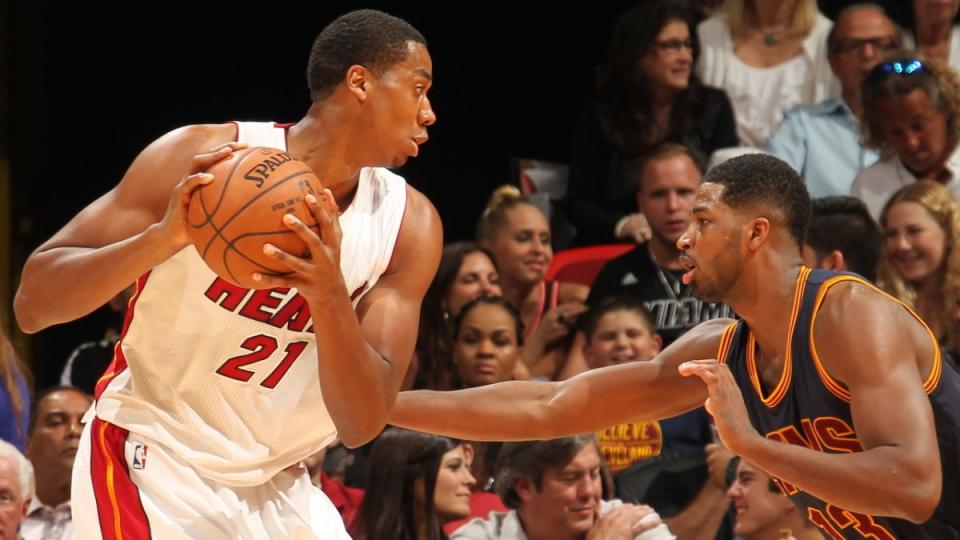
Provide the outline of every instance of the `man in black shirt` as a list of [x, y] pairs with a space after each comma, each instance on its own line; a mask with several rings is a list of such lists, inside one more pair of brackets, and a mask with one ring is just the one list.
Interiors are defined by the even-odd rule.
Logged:
[[689, 286], [682, 284], [680, 277], [683, 272], [676, 243], [691, 221], [694, 197], [702, 176], [702, 167], [686, 147], [676, 144], [664, 144], [649, 154], [640, 167], [637, 198], [638, 207], [646, 217], [651, 229], [651, 239], [606, 264], [594, 281], [587, 302], [593, 308], [605, 298], [614, 294], [638, 296], [653, 316], [658, 332], [666, 346], [689, 329], [706, 320], [733, 317], [733, 311], [725, 304], [702, 301], [692, 295]]

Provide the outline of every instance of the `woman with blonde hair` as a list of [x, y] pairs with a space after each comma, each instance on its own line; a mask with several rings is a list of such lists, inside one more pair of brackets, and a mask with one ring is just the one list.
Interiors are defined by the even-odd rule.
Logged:
[[798, 105], [811, 105], [840, 94], [840, 86], [827, 60], [827, 40], [832, 24], [817, 8], [816, 0], [727, 0], [719, 12], [700, 24], [697, 29], [701, 51], [695, 70], [704, 84], [725, 89], [733, 105], [740, 142], [752, 146], [762, 146], [788, 110]]
[[960, 250], [956, 245], [960, 232], [960, 205], [944, 186], [934, 181], [923, 180], [902, 188], [894, 194], [883, 209], [880, 222], [884, 237], [883, 252], [878, 272], [878, 283], [880, 287], [915, 310], [948, 349], [955, 349], [958, 345], [958, 338], [953, 321], [954, 300], [960, 290]]
[[503, 297], [519, 311], [526, 333], [526, 343], [522, 359], [532, 377], [556, 378], [564, 366], [576, 317], [586, 309], [585, 300], [590, 288], [578, 284], [544, 280], [553, 258], [550, 227], [546, 217], [537, 207], [524, 198], [516, 187], [505, 185], [494, 191], [478, 224], [477, 232], [478, 242], [493, 253], [500, 273], [500, 286]]

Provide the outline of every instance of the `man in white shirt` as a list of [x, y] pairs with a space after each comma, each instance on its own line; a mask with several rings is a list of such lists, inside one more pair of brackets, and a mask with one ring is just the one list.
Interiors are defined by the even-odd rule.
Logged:
[[866, 80], [863, 91], [864, 116], [863, 120], [865, 143], [881, 152], [882, 159], [856, 176], [850, 194], [863, 200], [874, 219], [878, 219], [887, 200], [900, 188], [921, 179], [929, 179], [942, 183], [956, 195], [960, 195], [960, 152], [957, 145], [960, 140], [960, 82], [954, 72], [940, 63], [926, 59], [899, 55], [876, 66]]
[[71, 486], [71, 473], [83, 427], [82, 418], [92, 402], [92, 397], [74, 387], [55, 387], [42, 393], [37, 397], [28, 433], [27, 454], [35, 469], [36, 493], [32, 499], [22, 528], [23, 540], [73, 540], [74, 534], [70, 502]]
[[21, 454], [19, 450], [7, 441], [0, 440], [0, 538], [17, 540], [21, 538], [18, 532], [27, 512], [27, 508], [33, 495], [33, 470], [29, 461]]
[[841, 82], [842, 95], [810, 106], [800, 106], [788, 112], [779, 126], [766, 143], [765, 150], [788, 163], [802, 176], [812, 197], [848, 195], [852, 183], [859, 172], [877, 161], [878, 157], [875, 151], [863, 147], [860, 136], [859, 119], [862, 114], [861, 88], [864, 79], [885, 55], [899, 47], [900, 43], [899, 31], [880, 6], [869, 4], [856, 4], [840, 12], [828, 37], [828, 57], [833, 72]]
[[496, 464], [495, 483], [498, 494], [511, 511], [507, 512], [491, 512], [487, 520], [476, 518], [452, 533], [451, 540], [654, 540], [665, 540], [674, 538], [650, 507], [601, 500], [602, 487], [600, 471], [601, 461], [595, 434], [586, 434], [544, 441], [506, 443], [502, 448]]

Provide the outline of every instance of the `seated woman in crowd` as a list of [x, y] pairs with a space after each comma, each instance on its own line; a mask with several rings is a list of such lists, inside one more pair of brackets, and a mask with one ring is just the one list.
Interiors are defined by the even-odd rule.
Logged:
[[665, 142], [683, 143], [704, 163], [715, 150], [738, 145], [731, 104], [723, 91], [703, 86], [692, 72], [696, 49], [686, 11], [672, 2], [647, 2], [632, 8], [621, 15], [611, 40], [608, 60], [599, 81], [597, 98], [582, 111], [571, 152], [568, 194], [568, 209], [571, 220], [577, 228], [577, 243], [583, 245], [628, 241], [644, 242], [650, 234], [642, 215], [637, 213], [635, 197], [638, 172], [636, 164], [646, 153]]
[[452, 347], [453, 321], [458, 316], [463, 305], [469, 301], [481, 296], [498, 296], [502, 294], [498, 272], [492, 254], [486, 249], [473, 242], [457, 242], [445, 246], [437, 272], [425, 295], [421, 308], [417, 342], [414, 355], [403, 385], [403, 389], [449, 390], [454, 388], [453, 378]]
[[727, 0], [720, 12], [700, 24], [697, 31], [702, 49], [696, 67], [696, 72], [705, 84], [724, 89], [732, 101], [739, 139], [744, 145], [762, 146], [788, 110], [798, 105], [811, 105], [840, 94], [839, 82], [832, 73], [827, 57], [827, 37], [833, 23], [820, 13], [815, 0]]
[[[523, 349], [523, 324], [517, 311], [510, 303], [499, 297], [479, 297], [464, 305], [455, 321], [453, 333], [454, 338], [453, 357], [457, 372], [458, 388], [469, 388], [513, 380]], [[477, 481], [471, 501], [471, 517], [485, 517], [491, 511], [504, 511], [505, 507], [496, 494], [492, 492], [493, 469], [500, 444], [496, 443], [472, 442], [475, 454], [471, 471]], [[464, 522], [459, 522], [446, 529], [450, 532]]]
[[472, 453], [469, 446], [449, 438], [395, 428], [389, 428], [375, 441], [369, 457], [365, 497], [351, 532], [354, 540], [445, 540], [447, 536], [442, 529], [445, 524], [466, 517], [469, 512], [469, 495], [475, 481], [469, 470]]
[[883, 237], [882, 256], [878, 272], [878, 283], [880, 287], [915, 310], [948, 350], [958, 348], [958, 338], [953, 318], [957, 294], [960, 290], [960, 249], [956, 246], [960, 235], [960, 205], [948, 190], [936, 182], [924, 180], [903, 188], [896, 192], [884, 208], [880, 221]]
[[523, 359], [531, 377], [555, 378], [562, 368], [566, 358], [569, 338], [577, 315], [586, 309], [584, 302], [589, 291], [588, 287], [573, 283], [547, 282], [544, 278], [553, 258], [550, 227], [544, 214], [535, 206], [526, 200], [515, 186], [501, 186], [493, 194], [479, 222], [477, 231], [479, 243], [493, 253], [500, 275], [500, 285], [504, 298], [519, 310], [524, 327], [528, 350]]

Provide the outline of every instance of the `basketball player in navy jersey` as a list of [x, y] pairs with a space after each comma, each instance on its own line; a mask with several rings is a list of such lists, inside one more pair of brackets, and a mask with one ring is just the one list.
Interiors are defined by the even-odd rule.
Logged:
[[[29, 333], [88, 314], [132, 282], [138, 285], [112, 365], [97, 385], [95, 414], [89, 414], [73, 472], [73, 516], [79, 538], [348, 538], [338, 514], [297, 464], [339, 436], [352, 447], [374, 438], [385, 424], [414, 348], [421, 299], [436, 270], [441, 248], [441, 223], [430, 201], [388, 170], [416, 155], [436, 117], [427, 96], [432, 80], [432, 62], [422, 35], [405, 21], [371, 9], [345, 14], [326, 27], [314, 42], [307, 71], [312, 104], [298, 123], [246, 122], [182, 127], [161, 137], [140, 153], [116, 187], [90, 205], [29, 257], [14, 305], [20, 328]], [[249, 291], [215, 276], [190, 244], [185, 211], [193, 191], [213, 178], [203, 170], [244, 146], [270, 146], [289, 151], [309, 166], [327, 189], [318, 197], [307, 195], [307, 203], [320, 225], [319, 236], [294, 218], [286, 224], [306, 242], [311, 255], [304, 259], [265, 245], [264, 251], [291, 268], [291, 276], [256, 276], [263, 288]]]
[[747, 155], [726, 162], [707, 173], [697, 194], [693, 222], [678, 242], [687, 272], [682, 277], [702, 300], [728, 303], [743, 320], [707, 321], [686, 334], [652, 360], [598, 369], [561, 382], [511, 382], [454, 392], [402, 392], [390, 420], [398, 425], [473, 440], [545, 439], [600, 429], [614, 423], [671, 417], [705, 403], [727, 448], [768, 472], [804, 513], [827, 537], [854, 539], [960, 539], [960, 376], [944, 367], [934, 336], [914, 313], [857, 276], [802, 267], [800, 251], [810, 213], [810, 200], [800, 177], [785, 163], [766, 155]]

